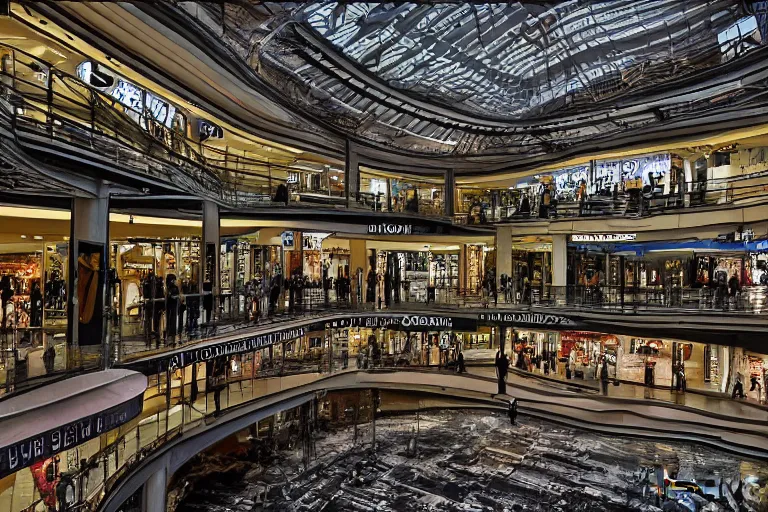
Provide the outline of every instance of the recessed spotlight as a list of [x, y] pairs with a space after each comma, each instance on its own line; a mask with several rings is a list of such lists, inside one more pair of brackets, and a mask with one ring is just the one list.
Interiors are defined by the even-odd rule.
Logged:
[[25, 239], [28, 237], [25, 235], [21, 235], [22, 240], [23, 239]]
[[33, 239], [34, 238], [36, 240], [43, 240], [43, 236], [39, 235], [34, 235]]

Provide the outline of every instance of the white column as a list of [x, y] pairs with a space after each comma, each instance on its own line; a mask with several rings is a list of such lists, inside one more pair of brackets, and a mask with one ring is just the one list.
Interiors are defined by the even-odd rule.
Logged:
[[513, 278], [512, 271], [512, 228], [509, 226], [499, 226], [496, 231], [496, 270], [497, 290], [501, 289], [501, 275], [506, 274], [510, 279]]
[[165, 466], [150, 476], [148, 480], [144, 483], [142, 494], [142, 512], [166, 512], [167, 504], [166, 505], [167, 491], [167, 475]]
[[567, 280], [567, 240], [566, 235], [553, 235], [552, 238], [552, 256], [553, 286], [566, 286]]
[[693, 184], [692, 161], [688, 159], [684, 159], [683, 164], [685, 181], [686, 181], [686, 192], [684, 199], [684, 206], [686, 207], [690, 206], [690, 194], [692, 191]]

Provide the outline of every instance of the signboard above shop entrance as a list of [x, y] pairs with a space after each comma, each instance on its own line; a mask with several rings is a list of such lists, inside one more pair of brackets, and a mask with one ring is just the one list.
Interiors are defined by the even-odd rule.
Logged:
[[633, 241], [637, 239], [637, 235], [633, 233], [607, 233], [601, 234], [575, 234], [571, 236], [572, 242], [589, 243], [597, 243], [604, 242], [608, 243]]
[[393, 235], [410, 235], [413, 231], [413, 226], [410, 224], [382, 223], [377, 224], [368, 224], [368, 234]]

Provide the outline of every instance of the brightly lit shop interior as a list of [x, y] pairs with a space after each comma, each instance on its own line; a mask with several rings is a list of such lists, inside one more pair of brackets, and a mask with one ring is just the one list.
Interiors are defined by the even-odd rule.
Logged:
[[562, 380], [567, 379], [594, 385], [599, 381], [603, 362], [607, 366], [609, 378], [629, 383], [666, 388], [676, 387], [681, 367], [684, 375], [687, 388], [705, 391], [725, 392], [737, 377], [745, 384], [755, 377], [764, 390], [765, 378], [765, 368], [768, 364], [767, 356], [750, 350], [719, 345], [655, 337], [651, 338], [636, 336], [572, 330], [549, 330], [537, 328], [509, 328], [512, 342], [507, 349], [513, 365], [518, 369]]
[[365, 205], [369, 205], [373, 210], [425, 215], [437, 217], [444, 216], [445, 206], [445, 183], [442, 175], [436, 178], [425, 178], [414, 179], [376, 171], [362, 166], [360, 174], [360, 193], [359, 202]]

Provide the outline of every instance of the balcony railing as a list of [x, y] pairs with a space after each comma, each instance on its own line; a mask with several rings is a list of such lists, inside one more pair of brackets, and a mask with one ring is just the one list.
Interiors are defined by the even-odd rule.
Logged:
[[722, 205], [747, 205], [768, 201], [768, 169], [747, 174], [730, 177], [680, 183], [671, 187], [672, 193], [665, 194], [658, 190], [652, 192], [648, 186], [646, 190], [623, 191], [606, 195], [591, 195], [580, 201], [565, 197], [552, 200], [549, 206], [542, 206], [540, 196], [529, 197], [529, 203], [527, 207], [519, 201], [506, 206], [491, 208], [475, 207], [466, 212], [456, 214], [454, 222], [464, 224], [502, 223], [535, 220], [553, 220], [567, 218], [621, 217], [634, 218], [660, 214], [667, 212]]

